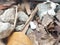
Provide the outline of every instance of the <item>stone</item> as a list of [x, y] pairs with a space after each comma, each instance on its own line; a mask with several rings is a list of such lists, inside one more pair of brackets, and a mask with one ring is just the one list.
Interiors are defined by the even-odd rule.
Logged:
[[55, 12], [52, 8], [51, 10], [48, 10], [48, 14], [51, 16], [55, 16], [56, 13]]
[[20, 31], [24, 28], [24, 24], [20, 24], [22, 25], [17, 25], [16, 30], [16, 31]]
[[20, 21], [22, 21], [26, 22], [28, 18], [28, 15], [23, 12], [24, 11], [19, 11], [18, 13], [18, 17]]
[[14, 26], [9, 23], [4, 23], [0, 22], [0, 39], [2, 39], [9, 36], [13, 30], [14, 28]]
[[36, 29], [36, 26], [34, 22], [32, 21], [31, 20], [30, 25], [31, 29]]
[[52, 18], [47, 15], [45, 15], [42, 21], [42, 25], [46, 26], [50, 24], [53, 20]]
[[[42, 19], [44, 16], [44, 15], [48, 13], [50, 15], [55, 16], [55, 12], [54, 9], [55, 9], [57, 5], [53, 2], [49, 1], [51, 2], [46, 2], [38, 4], [37, 6], [38, 10], [38, 14], [40, 18], [41, 21]], [[52, 11], [52, 12], [51, 13], [51, 11]]]
[[0, 20], [4, 22], [9, 22], [13, 23], [14, 22], [15, 14], [15, 9], [13, 8], [12, 8], [5, 10], [5, 12], [0, 16]]

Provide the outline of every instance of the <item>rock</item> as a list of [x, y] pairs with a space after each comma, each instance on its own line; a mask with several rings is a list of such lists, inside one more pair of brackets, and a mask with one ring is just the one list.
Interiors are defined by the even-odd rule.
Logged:
[[[46, 14], [48, 13], [50, 15], [55, 16], [55, 12], [54, 9], [56, 8], [56, 4], [53, 2], [45, 2], [37, 5], [38, 9], [38, 14], [41, 20], [42, 20], [42, 17]], [[52, 12], [51, 13], [51, 11], [52, 11]]]
[[4, 23], [0, 22], [0, 33], [3, 31], [7, 30], [10, 26], [10, 23]]
[[15, 9], [13, 8], [12, 8], [5, 10], [5, 12], [0, 16], [0, 20], [4, 22], [9, 22], [13, 23], [14, 21], [15, 13]]
[[20, 31], [24, 28], [24, 24], [20, 25], [17, 25], [16, 30], [16, 31]]
[[47, 15], [45, 15], [42, 21], [42, 25], [46, 26], [50, 24], [53, 20], [52, 18]]
[[43, 36], [47, 36], [43, 38], [42, 37], [41, 33], [40, 33], [36, 31], [33, 32], [28, 35], [28, 36], [31, 40], [33, 43], [33, 45], [53, 45], [55, 42], [56, 40], [53, 38], [54, 37], [49, 34], [48, 36], [48, 34]]
[[55, 12], [52, 8], [51, 10], [48, 10], [48, 14], [52, 16], [55, 16]]
[[46, 11], [50, 8], [47, 8], [50, 6], [44, 3], [41, 4], [39, 4], [37, 5], [38, 9], [38, 14], [40, 18], [40, 20], [41, 20], [43, 16], [48, 12]]
[[35, 26], [34, 22], [31, 21], [30, 24], [31, 29], [36, 29], [36, 24]]
[[0, 22], [0, 39], [4, 38], [9, 36], [13, 30], [14, 26], [9, 23], [4, 23]]
[[27, 30], [27, 35], [28, 35], [32, 32], [34, 31], [30, 28]]
[[27, 21], [28, 17], [29, 16], [22, 11], [19, 11], [18, 13], [18, 17], [20, 21], [25, 21], [23, 22]]

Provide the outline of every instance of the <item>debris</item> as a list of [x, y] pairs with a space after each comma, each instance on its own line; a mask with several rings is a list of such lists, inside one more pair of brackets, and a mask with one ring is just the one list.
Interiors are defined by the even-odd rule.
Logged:
[[50, 17], [49, 16], [49, 15], [45, 15], [42, 21], [42, 25], [46, 26], [50, 24], [52, 21], [53, 23], [53, 19]]
[[22, 21], [26, 22], [28, 18], [28, 15], [23, 12], [24, 11], [19, 11], [18, 13], [18, 17], [20, 21]]

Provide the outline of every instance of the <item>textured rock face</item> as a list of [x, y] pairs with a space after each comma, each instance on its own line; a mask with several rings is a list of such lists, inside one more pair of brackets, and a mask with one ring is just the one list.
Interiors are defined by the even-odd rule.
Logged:
[[0, 16], [0, 20], [4, 22], [9, 22], [13, 23], [14, 21], [15, 13], [15, 9], [13, 8], [12, 8], [5, 10], [5, 12]]
[[4, 38], [10, 35], [13, 30], [14, 26], [9, 23], [4, 23], [0, 22], [0, 39]]
[[18, 17], [20, 21], [25, 21], [23, 22], [27, 21], [28, 17], [29, 16], [22, 11], [21, 11], [19, 12], [18, 13]]
[[41, 3], [37, 5], [38, 10], [38, 14], [41, 20], [43, 20], [41, 19], [45, 16], [44, 15], [48, 13], [50, 16], [55, 16], [55, 11], [54, 10], [56, 7], [58, 5], [53, 2], [44, 2], [46, 3]]

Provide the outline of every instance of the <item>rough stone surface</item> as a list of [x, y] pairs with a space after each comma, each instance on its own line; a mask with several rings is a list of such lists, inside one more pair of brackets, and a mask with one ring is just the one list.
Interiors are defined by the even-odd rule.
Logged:
[[4, 23], [0, 22], [0, 39], [4, 38], [10, 35], [13, 30], [14, 26], [9, 23]]
[[[49, 15], [54, 16], [55, 16], [55, 12], [54, 9], [56, 8], [56, 4], [53, 2], [48, 2], [50, 3], [46, 2], [44, 3], [42, 3], [37, 5], [38, 9], [38, 14], [41, 20], [43, 19], [41, 18], [45, 16], [44, 15], [48, 13]], [[52, 12], [51, 13], [51, 11], [52, 11]]]
[[28, 17], [29, 16], [22, 11], [21, 11], [19, 12], [18, 13], [18, 17], [20, 21], [25, 21], [23, 22], [27, 21]]
[[4, 22], [12, 22], [13, 24], [15, 15], [15, 9], [13, 8], [12, 8], [5, 10], [5, 12], [0, 16], [0, 20]]

